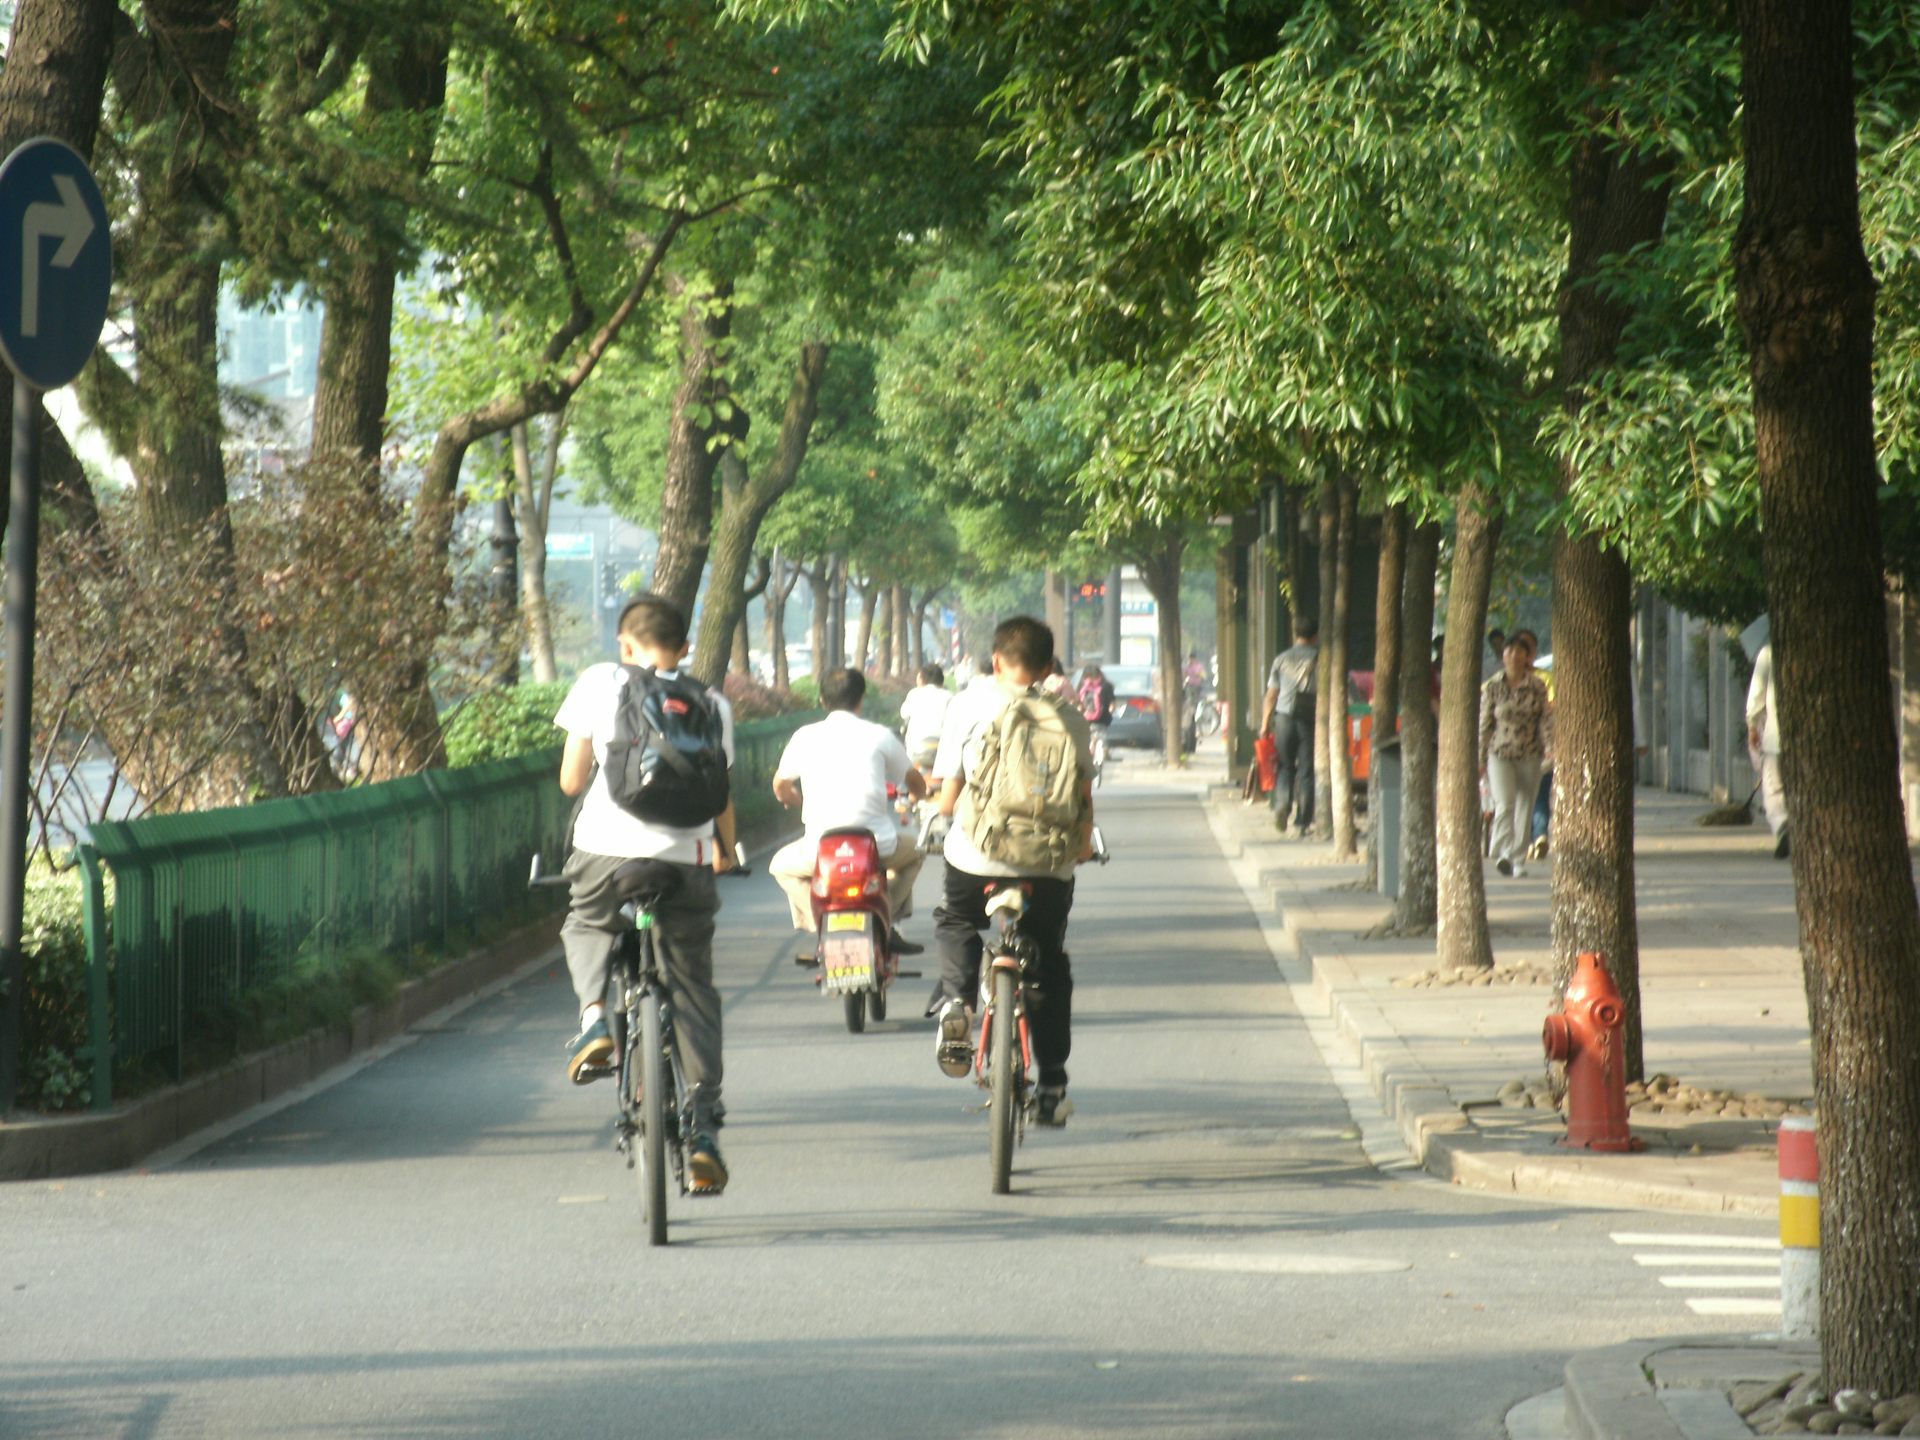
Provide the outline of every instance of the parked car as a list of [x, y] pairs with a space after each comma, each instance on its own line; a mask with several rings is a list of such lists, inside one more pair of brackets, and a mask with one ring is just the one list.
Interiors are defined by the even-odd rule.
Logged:
[[1161, 708], [1155, 696], [1155, 666], [1114, 665], [1101, 667], [1114, 688], [1113, 719], [1108, 738], [1110, 746], [1128, 745], [1160, 750], [1164, 744]]

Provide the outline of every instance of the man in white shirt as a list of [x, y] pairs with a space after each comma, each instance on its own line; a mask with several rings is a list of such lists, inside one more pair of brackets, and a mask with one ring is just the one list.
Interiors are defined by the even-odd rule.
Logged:
[[[679, 679], [677, 666], [688, 650], [686, 622], [675, 607], [657, 597], [643, 596], [630, 603], [621, 614], [618, 635], [621, 663], [590, 666], [574, 683], [554, 721], [568, 735], [560, 769], [560, 787], [571, 796], [583, 795], [563, 873], [571, 884], [571, 907], [560, 934], [580, 1008], [581, 1034], [570, 1044], [568, 1075], [578, 1085], [611, 1074], [614, 1046], [604, 1012], [612, 950], [626, 928], [619, 871], [635, 859], [657, 861], [671, 877], [670, 891], [656, 910], [655, 940], [668, 984], [692, 1117], [689, 1163], [695, 1191], [718, 1194], [728, 1177], [712, 1135], [722, 1121], [721, 1001], [712, 981], [712, 942], [718, 905], [714, 878], [735, 866], [734, 810], [731, 799], [715, 821], [685, 829], [649, 823], [615, 803], [605, 769], [630, 665], [649, 669], [662, 679]], [[727, 761], [733, 760], [733, 716], [725, 697], [708, 691], [707, 699], [718, 709]]]
[[916, 685], [902, 701], [900, 713], [905, 729], [905, 744], [911, 762], [924, 773], [933, 762], [941, 736], [945, 718], [954, 695], [945, 688], [942, 667], [930, 662], [918, 671]]
[[1758, 768], [1765, 816], [1776, 841], [1775, 858], [1786, 859], [1790, 852], [1789, 824], [1781, 768], [1781, 744], [1773, 659], [1770, 641], [1761, 647], [1756, 656], [1745, 707], [1750, 754]]
[[772, 789], [784, 807], [801, 804], [804, 834], [775, 853], [768, 867], [787, 896], [795, 929], [811, 934], [814, 930], [810, 895], [820, 839], [831, 830], [854, 827], [872, 832], [888, 874], [894, 954], [917, 954], [924, 948], [905, 940], [896, 927], [911, 913], [913, 885], [924, 860], [913, 836], [900, 833], [888, 790], [889, 784], [917, 800], [926, 793], [925, 779], [912, 764], [902, 739], [886, 727], [861, 719], [858, 713], [865, 694], [865, 678], [857, 669], [831, 670], [821, 681], [820, 696], [828, 712], [823, 720], [800, 728], [791, 736], [776, 769]]
[[994, 633], [991, 675], [959, 694], [950, 708], [934, 768], [940, 786], [939, 811], [954, 820], [944, 842], [945, 875], [942, 902], [935, 912], [935, 938], [942, 974], [927, 1013], [936, 1017], [936, 1061], [945, 1074], [962, 1078], [972, 1066], [972, 1004], [978, 992], [988, 888], [996, 879], [1019, 878], [1028, 881], [1028, 905], [1020, 927], [1039, 952], [1028, 976], [1032, 987], [1028, 1017], [1037, 1072], [1036, 1121], [1047, 1126], [1063, 1125], [1072, 1108], [1066, 1100], [1073, 978], [1063, 941], [1073, 900], [1075, 865], [1091, 854], [1093, 770], [1088, 722], [1069, 701], [1049, 699], [1072, 744], [1080, 815], [1071, 846], [1050, 869], [1022, 868], [987, 857], [975, 832], [981, 820], [967, 779], [979, 769], [984, 735], [1017, 700], [1039, 696], [1037, 685], [1050, 671], [1055, 649], [1051, 631], [1037, 619], [1022, 616], [1003, 621]]

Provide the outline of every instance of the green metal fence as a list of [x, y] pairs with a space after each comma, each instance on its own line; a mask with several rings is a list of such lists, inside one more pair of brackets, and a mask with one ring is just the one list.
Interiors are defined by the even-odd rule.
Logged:
[[[538, 850], [551, 871], [563, 859], [572, 803], [557, 786], [558, 752], [544, 752], [465, 769], [440, 771], [344, 791], [222, 810], [98, 824], [80, 852], [85, 889], [94, 1106], [110, 1106], [113, 1072], [157, 1066], [182, 1079], [198, 1033], [246, 996], [293, 976], [296, 967], [323, 969], [357, 948], [446, 951], [450, 934], [536, 913], [560, 901], [560, 891], [531, 892], [526, 884], [529, 859]], [[812, 715], [744, 723], [737, 728], [734, 790], [741, 826], [750, 829], [774, 815], [770, 779], [788, 737]], [[102, 862], [114, 875], [110, 914]]]

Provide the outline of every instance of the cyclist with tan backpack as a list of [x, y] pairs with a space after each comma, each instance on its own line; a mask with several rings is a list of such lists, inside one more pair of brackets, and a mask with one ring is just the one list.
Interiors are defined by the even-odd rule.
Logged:
[[1022, 879], [1029, 893], [1022, 928], [1040, 952], [1029, 977], [1029, 1023], [1038, 1075], [1036, 1121], [1061, 1126], [1072, 1108], [1065, 1098], [1071, 1039], [1072, 974], [1063, 942], [1073, 896], [1075, 867], [1092, 855], [1092, 768], [1088, 723], [1072, 703], [1039, 690], [1055, 658], [1052, 632], [1037, 619], [1015, 616], [995, 628], [992, 652], [993, 682], [971, 686], [952, 700], [933, 767], [941, 813], [954, 821], [944, 843], [945, 891], [933, 919], [942, 975], [927, 1013], [937, 1016], [936, 1056], [943, 1073], [964, 1078], [972, 1063], [972, 1009], [977, 1002], [989, 885], [1010, 877]]

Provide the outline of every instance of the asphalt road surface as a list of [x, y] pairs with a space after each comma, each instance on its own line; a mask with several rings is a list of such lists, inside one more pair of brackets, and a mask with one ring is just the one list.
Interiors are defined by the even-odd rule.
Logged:
[[[402, 1042], [371, 1064], [140, 1173], [0, 1188], [0, 1436], [353, 1436], [1498, 1437], [1510, 1406], [1554, 1385], [1570, 1352], [1632, 1336], [1710, 1329], [1613, 1234], [1765, 1235], [1764, 1225], [1577, 1210], [1463, 1193], [1413, 1172], [1376, 1169], [1190, 793], [1125, 779], [1131, 758], [1099, 800], [1115, 863], [1082, 876], [1070, 937], [1077, 980], [1072, 1122], [1064, 1132], [1029, 1132], [1010, 1197], [991, 1196], [979, 1091], [935, 1069], [923, 979], [900, 982], [889, 1021], [856, 1038], [795, 967], [782, 899], [765, 875], [724, 888], [717, 970], [726, 999], [729, 1193], [675, 1206], [668, 1249], [644, 1245], [635, 1182], [611, 1147], [611, 1089], [570, 1087], [561, 1068], [573, 1003], [558, 960]], [[925, 910], [904, 928], [925, 940]]]

